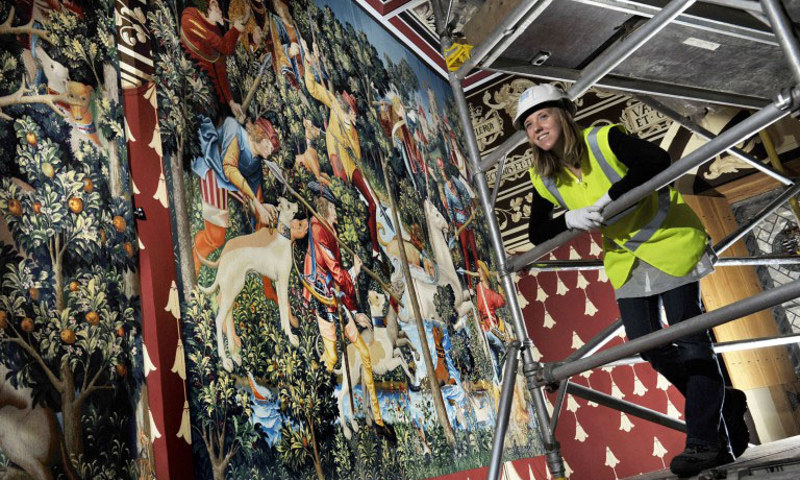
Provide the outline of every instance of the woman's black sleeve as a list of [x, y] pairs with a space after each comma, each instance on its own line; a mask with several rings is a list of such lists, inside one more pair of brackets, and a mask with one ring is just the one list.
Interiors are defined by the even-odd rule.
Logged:
[[540, 196], [537, 191], [533, 188], [533, 199], [531, 205], [530, 219], [528, 229], [528, 236], [531, 243], [537, 245], [567, 230], [564, 216], [562, 215], [554, 219], [552, 217], [554, 207], [552, 203]]
[[608, 192], [611, 199], [615, 200], [632, 189], [642, 184], [670, 166], [671, 161], [668, 153], [656, 145], [640, 138], [628, 135], [616, 128], [612, 128], [609, 133], [609, 146], [619, 160], [628, 167], [628, 172], [623, 178], [611, 186]]

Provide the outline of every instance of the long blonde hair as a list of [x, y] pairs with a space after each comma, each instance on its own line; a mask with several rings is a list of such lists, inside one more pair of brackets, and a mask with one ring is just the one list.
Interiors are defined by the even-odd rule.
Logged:
[[577, 124], [571, 115], [562, 108], [558, 106], [552, 107], [559, 120], [564, 141], [564, 153], [563, 158], [558, 157], [553, 151], [544, 151], [540, 149], [530, 141], [533, 156], [534, 171], [542, 178], [553, 177], [559, 173], [565, 165], [575, 168], [579, 168], [582, 157], [586, 152], [586, 147], [583, 138], [582, 130]]

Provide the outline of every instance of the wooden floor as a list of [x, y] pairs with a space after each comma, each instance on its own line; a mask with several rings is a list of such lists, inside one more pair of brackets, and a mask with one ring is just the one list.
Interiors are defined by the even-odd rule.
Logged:
[[[704, 472], [691, 479], [704, 480], [726, 479], [731, 480], [755, 480], [759, 479], [780, 480], [800, 480], [800, 435], [762, 445], [752, 446], [735, 462], [726, 466]], [[676, 479], [677, 477], [668, 470], [662, 470], [623, 479], [624, 480], [657, 480]]]

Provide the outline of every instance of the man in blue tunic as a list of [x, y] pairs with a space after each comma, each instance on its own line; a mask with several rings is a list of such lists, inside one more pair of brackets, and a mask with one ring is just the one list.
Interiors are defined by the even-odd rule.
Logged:
[[[212, 252], [224, 245], [226, 230], [229, 226], [228, 197], [233, 196], [249, 207], [259, 226], [272, 225], [277, 217], [277, 210], [273, 205], [262, 203], [262, 161], [270, 157], [279, 147], [278, 135], [269, 120], [261, 118], [254, 122], [248, 121], [244, 127], [231, 116], [217, 129], [211, 119], [206, 117], [201, 122], [199, 133], [202, 155], [195, 158], [191, 169], [201, 178], [202, 214], [204, 226], [194, 237], [194, 263], [196, 274], [200, 271], [201, 263], [199, 257], [207, 258]], [[265, 295], [277, 302], [277, 297], [269, 281], [265, 279]]]

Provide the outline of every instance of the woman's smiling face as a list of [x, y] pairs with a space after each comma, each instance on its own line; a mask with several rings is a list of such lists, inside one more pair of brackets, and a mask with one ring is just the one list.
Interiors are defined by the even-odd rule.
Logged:
[[530, 142], [543, 151], [552, 151], [560, 156], [563, 151], [563, 141], [562, 130], [559, 112], [556, 111], [558, 107], [548, 107], [537, 110], [528, 116], [524, 122], [525, 131]]

